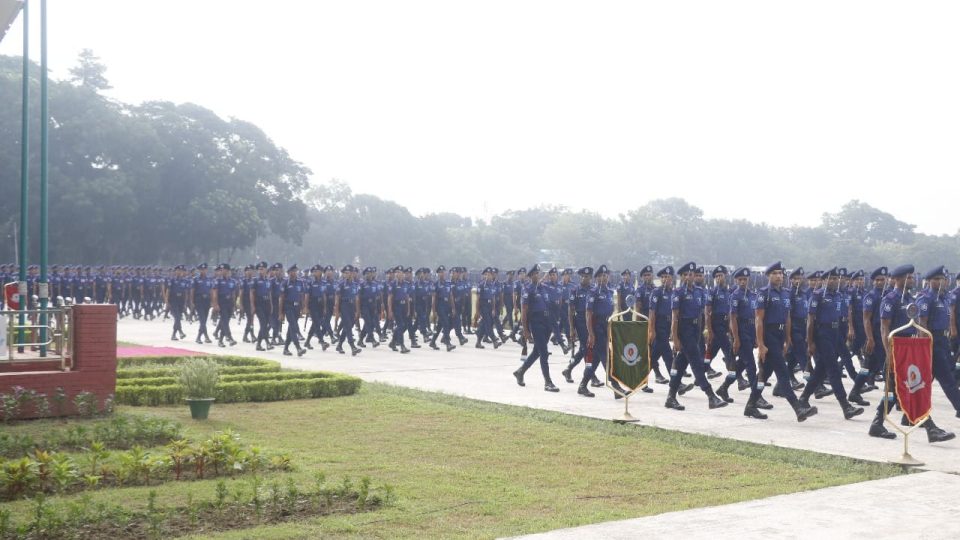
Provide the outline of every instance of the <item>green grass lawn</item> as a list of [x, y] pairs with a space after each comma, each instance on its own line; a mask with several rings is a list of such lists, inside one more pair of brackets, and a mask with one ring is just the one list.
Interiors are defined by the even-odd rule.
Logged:
[[[355, 481], [366, 475], [376, 484], [394, 484], [398, 498], [394, 505], [373, 512], [326, 517], [211, 535], [220, 538], [315, 538], [319, 537], [432, 538], [485, 538], [508, 536], [711, 505], [715, 505], [896, 475], [900, 468], [832, 456], [539, 411], [369, 383], [364, 383], [359, 394], [349, 397], [265, 403], [214, 405], [209, 422], [191, 422], [187, 407], [120, 407], [123, 412], [159, 415], [182, 421], [190, 438], [199, 439], [228, 427], [240, 433], [244, 442], [291, 455], [297, 472], [269, 474], [267, 482], [292, 476], [306, 485], [318, 469], [334, 484], [347, 474]], [[215, 480], [96, 491], [93, 499], [144, 507], [149, 489], [157, 489], [161, 505], [184, 504], [189, 492], [197, 499], [212, 499]], [[3, 504], [22, 517], [30, 513], [29, 501]], [[10, 427], [35, 432], [37, 423]]]

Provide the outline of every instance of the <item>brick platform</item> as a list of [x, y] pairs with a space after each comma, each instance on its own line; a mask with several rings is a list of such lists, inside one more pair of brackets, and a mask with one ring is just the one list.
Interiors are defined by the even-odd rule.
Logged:
[[[104, 399], [115, 392], [117, 359], [116, 350], [117, 314], [115, 305], [79, 305], [73, 307], [72, 331], [73, 337], [73, 353], [69, 363], [70, 371], [60, 371], [56, 363], [24, 361], [3, 364], [4, 371], [0, 373], [0, 394], [11, 394], [15, 386], [45, 394], [51, 403], [51, 416], [56, 415], [56, 408], [52, 399], [58, 387], [62, 387], [68, 397], [64, 413], [70, 415], [77, 414], [73, 401], [74, 397], [81, 392], [92, 392], [96, 397], [96, 407], [98, 411], [104, 407]], [[33, 418], [38, 416], [32, 404], [21, 410], [20, 418]]]

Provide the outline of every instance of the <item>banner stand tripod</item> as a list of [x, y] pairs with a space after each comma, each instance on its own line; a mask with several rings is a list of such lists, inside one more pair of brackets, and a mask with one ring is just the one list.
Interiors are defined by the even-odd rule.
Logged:
[[[910, 321], [906, 324], [889, 332], [888, 338], [891, 342], [891, 357], [887, 363], [884, 381], [885, 391], [884, 416], [886, 422], [903, 435], [903, 452], [900, 458], [889, 460], [889, 463], [896, 464], [906, 467], [917, 467], [925, 464], [913, 457], [909, 452], [909, 436], [921, 426], [930, 416], [930, 410], [912, 425], [905, 429], [900, 426], [899, 422], [893, 420], [890, 416], [890, 400], [886, 398], [895, 392], [897, 383], [896, 376], [894, 369], [895, 354], [893, 341], [897, 333], [912, 327], [930, 341], [931, 353], [930, 357], [932, 362], [932, 333], [917, 323], [918, 308], [914, 303], [906, 308]], [[890, 389], [890, 381], [894, 381], [894, 390]]]

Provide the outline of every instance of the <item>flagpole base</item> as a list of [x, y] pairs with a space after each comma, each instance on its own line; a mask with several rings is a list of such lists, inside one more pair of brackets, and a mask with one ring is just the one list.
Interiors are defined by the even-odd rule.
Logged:
[[620, 416], [613, 419], [615, 422], [624, 423], [629, 423], [636, 422], [640, 421], [629, 413], [629, 394], [625, 396], [624, 395], [625, 403], [624, 402], [625, 407], [624, 412]]
[[889, 463], [913, 467], [920, 466], [924, 465], [924, 463], [914, 458], [908, 453], [904, 453], [899, 459], [895, 460], [890, 460]]

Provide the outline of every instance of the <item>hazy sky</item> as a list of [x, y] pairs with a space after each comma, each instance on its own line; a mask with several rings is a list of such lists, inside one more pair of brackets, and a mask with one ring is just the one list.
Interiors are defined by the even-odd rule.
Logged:
[[[114, 98], [132, 102], [155, 99], [196, 102], [221, 114], [254, 122], [313, 171], [314, 183], [340, 178], [358, 192], [369, 192], [405, 205], [415, 213], [451, 211], [478, 217], [548, 203], [597, 210], [610, 217], [660, 197], [679, 196], [702, 208], [708, 217], [742, 218], [779, 224], [817, 224], [823, 211], [836, 211], [845, 201], [857, 197], [931, 233], [956, 233], [960, 152], [960, 2], [806, 1], [454, 1], [49, 0], [50, 60], [54, 77], [63, 77], [81, 48], [92, 48], [106, 64]], [[22, 35], [19, 21], [0, 45], [0, 54], [20, 55]], [[32, 0], [33, 23], [39, 21], [39, 1]], [[38, 40], [30, 54], [38, 59]]]

